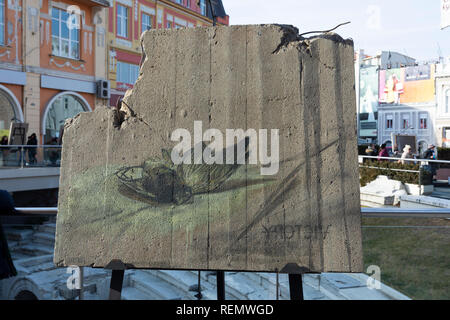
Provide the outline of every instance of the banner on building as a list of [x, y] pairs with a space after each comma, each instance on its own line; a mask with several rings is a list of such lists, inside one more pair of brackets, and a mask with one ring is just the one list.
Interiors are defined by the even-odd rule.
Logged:
[[422, 103], [434, 101], [434, 93], [435, 89], [434, 80], [434, 73], [435, 65], [431, 64], [432, 65], [410, 66], [412, 67], [389, 69], [380, 71], [379, 84], [379, 102], [389, 104]]
[[443, 29], [449, 26], [450, 26], [450, 0], [441, 0], [441, 29]]
[[359, 122], [360, 126], [359, 135], [362, 138], [376, 138], [377, 136], [378, 101], [378, 66], [367, 66], [360, 69], [360, 93]]
[[404, 69], [398, 68], [394, 68], [396, 69], [380, 70], [379, 87], [379, 103], [400, 104], [400, 95], [403, 94], [404, 73]]

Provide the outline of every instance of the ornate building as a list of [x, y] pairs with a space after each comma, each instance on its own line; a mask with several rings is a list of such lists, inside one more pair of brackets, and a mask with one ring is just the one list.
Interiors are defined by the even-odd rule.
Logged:
[[[221, 1], [212, 1], [212, 9], [207, 0], [110, 0], [111, 6], [108, 10], [108, 76], [111, 86], [111, 94], [110, 105], [115, 106], [118, 99], [125, 94], [126, 90], [131, 89], [138, 76], [141, 56], [140, 37], [143, 32], [150, 29], [173, 28], [208, 26], [213, 24], [212, 13], [224, 8]], [[229, 16], [217, 17], [217, 24], [228, 25]]]
[[435, 134], [436, 135], [437, 143], [443, 147], [450, 148], [450, 57], [448, 57], [445, 62], [437, 65], [436, 72], [436, 98], [437, 110]]
[[[206, 26], [214, 24], [212, 12], [224, 12], [222, 2], [202, 0], [84, 0], [74, 1], [68, 0], [0, 0], [0, 135], [7, 135], [11, 122], [28, 122], [28, 135], [35, 132], [38, 137], [38, 144], [47, 144], [54, 138], [59, 138], [61, 127], [66, 119], [73, 117], [81, 111], [92, 111], [96, 105], [115, 105], [118, 98], [131, 88], [137, 78], [141, 56], [140, 39], [142, 32], [149, 29]], [[228, 25], [228, 16], [216, 18], [217, 24]]]
[[97, 80], [106, 80], [106, 54], [107, 8], [110, 4], [105, 0], [83, 0], [79, 1], [63, 0], [52, 1], [46, 0], [0, 0], [0, 130], [8, 130], [11, 122], [25, 122], [29, 124], [28, 134], [37, 133], [39, 145], [59, 137], [60, 129], [66, 119], [74, 116], [81, 111], [90, 111], [100, 104], [107, 105], [107, 99], [97, 98]]

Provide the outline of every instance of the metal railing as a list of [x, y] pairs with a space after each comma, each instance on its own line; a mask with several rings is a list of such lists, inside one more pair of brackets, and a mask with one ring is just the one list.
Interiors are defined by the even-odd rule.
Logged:
[[412, 158], [408, 158], [402, 159], [399, 157], [386, 157], [370, 156], [358, 155], [359, 162], [362, 163], [361, 159], [365, 159], [384, 160], [397, 161], [402, 160], [416, 163], [419, 162], [422, 164], [433, 163], [443, 163], [450, 164], [450, 160], [434, 160], [428, 159]]
[[[381, 217], [404, 218], [409, 218], [413, 217], [418, 218], [450, 218], [450, 208], [435, 208], [437, 209], [429, 208], [423, 209], [399, 208], [395, 207], [389, 208], [373, 208], [361, 207], [361, 215], [364, 217]], [[15, 209], [19, 212], [25, 214], [36, 214], [38, 215], [43, 214], [51, 216], [57, 215], [58, 209], [57, 207], [16, 207]]]
[[62, 145], [0, 145], [0, 168], [14, 168], [21, 167], [19, 168], [32, 167], [54, 167], [60, 166], [61, 152]]
[[400, 208], [393, 207], [391, 208], [368, 208], [362, 207], [361, 212], [362, 217], [390, 218], [441, 218], [450, 219], [450, 208], [438, 208], [434, 209], [430, 208], [422, 209]]

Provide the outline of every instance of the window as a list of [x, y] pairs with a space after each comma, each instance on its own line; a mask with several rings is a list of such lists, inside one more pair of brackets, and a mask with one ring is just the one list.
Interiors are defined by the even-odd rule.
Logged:
[[171, 22], [173, 21], [167, 21], [167, 28], [172, 28], [173, 23]]
[[0, 0], [0, 45], [4, 45], [5, 43], [5, 0]]
[[122, 5], [118, 4], [117, 7], [117, 35], [124, 38], [128, 38], [128, 13], [129, 9], [126, 7]]
[[[80, 57], [79, 23], [72, 23], [69, 29], [68, 25], [69, 17], [69, 13], [64, 10], [56, 8], [52, 8], [52, 54], [57, 56], [66, 57], [74, 59], [79, 59]], [[79, 19], [79, 16], [74, 16], [78, 19]]]
[[426, 114], [422, 114], [420, 115], [419, 124], [419, 128], [422, 129], [427, 129], [427, 116]]
[[402, 118], [402, 129], [409, 129], [409, 115], [403, 115]]
[[393, 129], [393, 116], [391, 115], [387, 115], [386, 125], [386, 129]]
[[142, 24], [141, 29], [142, 27], [142, 32], [147, 31], [145, 30], [150, 30], [152, 27], [152, 23], [153, 21], [152, 16], [151, 16], [147, 14], [143, 14], [142, 17]]
[[45, 123], [45, 134], [44, 141], [47, 145], [54, 137], [59, 138], [60, 128], [64, 125], [65, 119], [72, 118], [81, 112], [89, 110], [79, 98], [73, 95], [67, 94], [63, 94], [54, 100], [50, 106], [46, 116]]
[[191, 0], [186, 0], [186, 6], [187, 8], [191, 8]]
[[137, 65], [127, 63], [118, 61], [117, 64], [117, 82], [119, 82], [133, 85], [137, 79], [139, 75], [139, 66]]
[[200, 3], [200, 6], [201, 14], [206, 16], [206, 1], [204, 0], [200, 0], [199, 5]]
[[182, 5], [182, 0], [175, 0], [175, 2], [181, 5]]
[[0, 90], [0, 130], [10, 130], [10, 123], [16, 121], [20, 121], [19, 116], [16, 111], [17, 107], [11, 94], [1, 89]]

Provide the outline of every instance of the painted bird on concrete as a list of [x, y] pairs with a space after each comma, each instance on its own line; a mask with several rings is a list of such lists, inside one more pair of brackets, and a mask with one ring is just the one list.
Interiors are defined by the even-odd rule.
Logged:
[[[231, 147], [234, 148], [235, 161], [231, 164], [194, 164], [194, 151], [195, 147], [191, 149], [191, 164], [182, 164], [176, 165], [172, 162], [169, 151], [165, 149], [162, 150], [162, 159], [149, 159], [139, 166], [125, 167], [118, 170], [116, 174], [123, 187], [118, 189], [122, 194], [135, 199], [144, 199], [159, 203], [173, 203], [179, 205], [193, 202], [193, 195], [217, 191], [243, 164], [237, 164], [237, 157], [238, 143]], [[244, 141], [245, 159], [247, 163], [249, 156], [249, 139], [247, 136]], [[202, 142], [202, 153], [206, 150], [206, 145]], [[226, 149], [223, 149], [223, 154], [226, 154]]]

